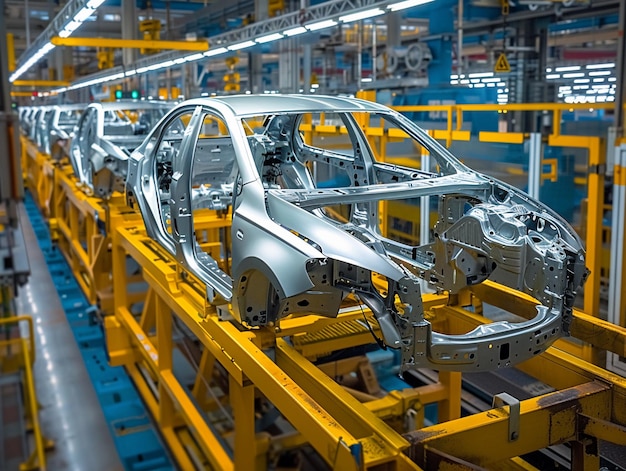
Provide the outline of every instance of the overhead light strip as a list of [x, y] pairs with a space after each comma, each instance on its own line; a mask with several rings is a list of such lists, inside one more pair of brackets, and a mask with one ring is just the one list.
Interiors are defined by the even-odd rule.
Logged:
[[[63, 38], [67, 38], [72, 34], [90, 17], [91, 17], [104, 2], [106, 0], [89, 0], [86, 4], [70, 17], [58, 31], [53, 30], [49, 31], [50, 36], [57, 35]], [[10, 75], [9, 80], [12, 83], [16, 80], [33, 66], [55, 47], [48, 39], [44, 45], [27, 59], [25, 63], [20, 66], [17, 70]], [[63, 9], [59, 15], [63, 15]]]
[[[307, 24], [290, 27], [279, 32], [269, 33], [228, 45], [224, 44], [203, 53], [198, 53], [136, 68], [123, 72], [101, 77], [94, 78], [55, 90], [55, 92], [60, 93], [101, 83], [165, 68], [240, 50], [286, 38], [288, 38], [309, 32], [313, 32], [338, 25], [340, 23], [347, 23], [376, 17], [391, 11], [398, 11], [430, 3], [435, 0], [407, 0], [358, 11], [340, 16]], [[64, 28], [67, 32], [67, 36], [71, 35], [86, 19], [90, 17], [105, 0], [90, 0], [73, 18]]]

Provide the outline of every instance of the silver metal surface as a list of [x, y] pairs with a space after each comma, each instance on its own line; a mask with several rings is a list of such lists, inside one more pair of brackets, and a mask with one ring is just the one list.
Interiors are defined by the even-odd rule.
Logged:
[[20, 215], [24, 225], [24, 232], [29, 256], [33, 269], [27, 285], [21, 288], [17, 303], [18, 313], [32, 315], [35, 323], [36, 361], [34, 370], [37, 394], [40, 407], [40, 421], [44, 435], [55, 442], [55, 448], [47, 453], [47, 469], [57, 471], [115, 471], [124, 469], [120, 461], [93, 387], [90, 381], [80, 353], [66, 319], [44, 259], [27, 217], [22, 208]]
[[56, 161], [65, 156], [69, 156], [69, 145], [73, 136], [75, 128], [83, 111], [87, 106], [84, 104], [75, 104], [71, 105], [58, 105], [53, 107], [49, 119], [46, 124], [41, 141], [40, 150], [44, 153], [50, 155]]
[[[568, 223], [547, 207], [517, 189], [467, 168], [429, 135], [401, 115], [379, 104], [347, 98], [287, 95], [251, 95], [192, 100], [179, 105], [164, 118], [128, 160], [127, 195], [130, 203], [138, 203], [149, 235], [163, 245], [187, 269], [207, 284], [207, 301], [218, 304], [231, 300], [237, 320], [248, 327], [278, 325], [282, 317], [303, 312], [336, 317], [342, 299], [351, 292], [372, 310], [378, 320], [386, 346], [402, 350], [402, 369], [424, 367], [475, 372], [510, 366], [540, 353], [568, 330], [575, 291], [586, 279], [583, 243]], [[494, 322], [462, 335], [452, 336], [434, 332], [422, 312], [420, 279], [435, 289], [454, 293], [487, 278], [533, 296], [538, 302], [536, 318], [520, 323]], [[439, 198], [439, 216], [428, 240], [413, 243], [383, 235], [379, 222], [379, 202]], [[232, 270], [227, 274], [197, 240], [193, 212], [205, 208], [224, 211], [232, 207]], [[405, 140], [409, 152], [428, 153], [429, 168], [410, 168], [377, 160], [363, 129], [370, 122]], [[316, 143], [306, 141], [300, 124], [322, 119], [321, 113], [341, 131]], [[377, 273], [386, 279], [387, 288], [379, 288], [371, 278]], [[343, 140], [338, 148], [332, 140]]]
[[74, 171], [84, 190], [106, 200], [115, 191], [123, 191], [126, 177], [127, 159], [134, 148], [138, 146], [156, 123], [174, 105], [166, 102], [134, 101], [106, 103], [91, 103], [85, 110], [76, 126], [69, 150], [69, 155]]

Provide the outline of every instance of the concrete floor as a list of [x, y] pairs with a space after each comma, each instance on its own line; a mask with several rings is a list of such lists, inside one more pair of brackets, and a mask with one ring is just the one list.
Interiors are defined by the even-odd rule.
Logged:
[[44, 435], [55, 442], [55, 448], [47, 453], [47, 469], [58, 471], [72, 470], [109, 471], [124, 470], [120, 460], [93, 387], [47, 268], [36, 238], [25, 211], [22, 207], [20, 217], [28, 251], [31, 273], [28, 284], [21, 288], [17, 302], [18, 313], [32, 315], [35, 323], [36, 351], [35, 378], [40, 410], [40, 420]]

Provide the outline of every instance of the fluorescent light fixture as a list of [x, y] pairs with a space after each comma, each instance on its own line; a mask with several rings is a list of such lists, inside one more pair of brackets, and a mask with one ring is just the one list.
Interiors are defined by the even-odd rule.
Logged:
[[150, 69], [147, 67], [139, 67], [141, 68], [137, 68], [136, 71], [137, 74], [141, 74], [146, 72]]
[[597, 64], [591, 64], [586, 66], [586, 69], [594, 69], [611, 68], [615, 67], [615, 63], [601, 63]]
[[306, 25], [304, 26], [310, 31], [315, 31], [323, 29], [337, 25], [337, 21], [330, 19], [328, 20], [320, 21], [318, 22]]
[[493, 77], [495, 73], [491, 72], [484, 72], [482, 73], [473, 73], [469, 74], [469, 78], [482, 78]]
[[556, 67], [555, 70], [557, 72], [567, 72], [580, 70], [582, 68], [579, 66], [565, 66], [561, 67]]
[[455, 85], [456, 85], [460, 82], [457, 80], [450, 80], [450, 84]]
[[105, 0], [90, 0], [87, 4], [86, 6], [89, 8], [96, 9], [103, 3], [104, 3]]
[[496, 83], [500, 82], [500, 78], [483, 78], [481, 81], [481, 82], [486, 83]]
[[185, 57], [181, 57], [173, 60], [174, 64], [175, 64], [179, 65], [184, 63], [188, 61], [186, 59]]
[[584, 79], [576, 79], [575, 78], [574, 83], [589, 83], [590, 81], [590, 79], [586, 79], [582, 78]]
[[546, 77], [546, 79], [550, 80], [554, 79], [558, 79], [560, 78], [560, 74], [547, 74]]
[[184, 58], [187, 62], [194, 61], [201, 59], [206, 55], [202, 53], [196, 53], [188, 56], [185, 56]]
[[614, 82], [616, 81], [616, 77], [609, 77], [607, 80], [610, 82]]
[[375, 8], [339, 17], [339, 21], [346, 23], [370, 18], [384, 14], [383, 10], [379, 8]]
[[211, 57], [214, 56], [228, 52], [228, 49], [224, 47], [218, 47], [220, 48], [211, 49], [204, 53], [203, 52], [203, 56], [207, 57]]
[[256, 44], [253, 40], [249, 40], [247, 41], [241, 42], [230, 46], [229, 45], [227, 49], [231, 51], [235, 51], [247, 48], [255, 45]]
[[282, 34], [289, 37], [301, 34], [307, 32], [307, 29], [301, 26], [299, 26], [283, 31], [283, 33]]
[[[363, 83], [369, 83], [373, 81], [374, 80], [370, 77], [364, 77], [366, 78], [362, 78], [361, 81]], [[314, 87], [314, 85], [311, 86]], [[320, 86], [318, 85], [317, 85], [318, 87]]]
[[587, 74], [592, 77], [595, 76], [602, 76], [611, 75], [612, 73], [611, 71], [607, 70], [601, 70], [597, 71], [592, 71]]
[[569, 73], [567, 74], [563, 74], [563, 78], [579, 78], [584, 77], [585, 74], [583, 73]]
[[[313, 83], [312, 85], [311, 83], [311, 88], [319, 88], [319, 84], [317, 83]], [[364, 82], [368, 81], [370, 82], [373, 80], [370, 78], [365, 78], [361, 80]]]
[[73, 33], [69, 31], [64, 29], [65, 30], [60, 31], [58, 35], [62, 38], [66, 38], [70, 36]]
[[429, 3], [434, 0], [406, 0], [389, 5], [388, 8], [391, 11], [399, 11], [404, 9], [413, 7]]
[[260, 44], [271, 42], [279, 39], [283, 38], [283, 35], [279, 33], [274, 33], [267, 35], [256, 38], [256, 42]]
[[131, 76], [136, 75], [137, 71], [134, 69], [133, 69], [125, 72], [125, 76], [127, 77]]
[[95, 13], [95, 10], [91, 8], [83, 8], [74, 16], [73, 20], [80, 23], [84, 22], [84, 21]]

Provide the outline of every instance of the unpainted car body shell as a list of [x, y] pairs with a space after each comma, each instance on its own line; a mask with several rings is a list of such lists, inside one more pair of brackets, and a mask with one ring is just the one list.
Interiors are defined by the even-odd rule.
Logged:
[[[387, 345], [402, 350], [403, 369], [425, 366], [441, 369], [472, 371], [508, 366], [538, 354], [567, 330], [575, 289], [586, 279], [583, 244], [570, 225], [548, 208], [514, 188], [468, 169], [406, 118], [379, 104], [349, 98], [263, 95], [190, 100], [171, 111], [129, 158], [127, 193], [139, 206], [149, 235], [166, 248], [184, 266], [207, 285], [207, 299], [215, 304], [231, 301], [238, 321], [250, 326], [277, 325], [282, 317], [302, 311], [335, 317], [343, 297], [351, 291], [374, 311]], [[443, 176], [409, 172], [363, 159], [365, 185], [327, 189], [297, 188], [282, 189], [265, 187], [241, 119], [257, 115], [294, 115], [309, 113], [379, 113], [393, 119], [412, 137], [425, 142], [440, 156], [449, 173]], [[228, 128], [239, 171], [232, 190], [232, 278], [220, 270], [214, 260], [199, 251], [194, 242], [191, 170], [198, 133], [204, 112], [218, 116]], [[434, 332], [423, 316], [419, 277], [441, 290], [455, 291], [490, 278], [530, 294], [541, 302], [536, 318], [520, 324], [499, 322], [483, 326], [465, 335], [451, 336]], [[375, 230], [375, 216], [369, 215], [366, 224], [355, 220], [343, 225], [320, 216], [319, 209], [330, 205], [358, 203], [373, 209], [379, 200], [417, 198], [421, 196], [440, 196], [440, 220], [435, 227], [436, 241], [417, 247], [408, 247], [385, 238]], [[172, 160], [169, 201], [172, 222], [171, 235], [163, 221], [154, 144], [170, 121], [183, 112], [192, 114], [176, 158]], [[402, 182], [370, 184], [375, 171], [396, 172]], [[374, 272], [388, 279], [388, 293], [381, 293], [371, 284]], [[352, 132], [362, 152], [367, 152], [365, 141], [355, 128]], [[295, 133], [291, 132], [290, 145], [298, 152]], [[297, 177], [303, 167], [293, 167], [288, 170]], [[557, 271], [548, 276], [540, 272], [543, 268]], [[310, 161], [324, 157], [313, 153]]]

